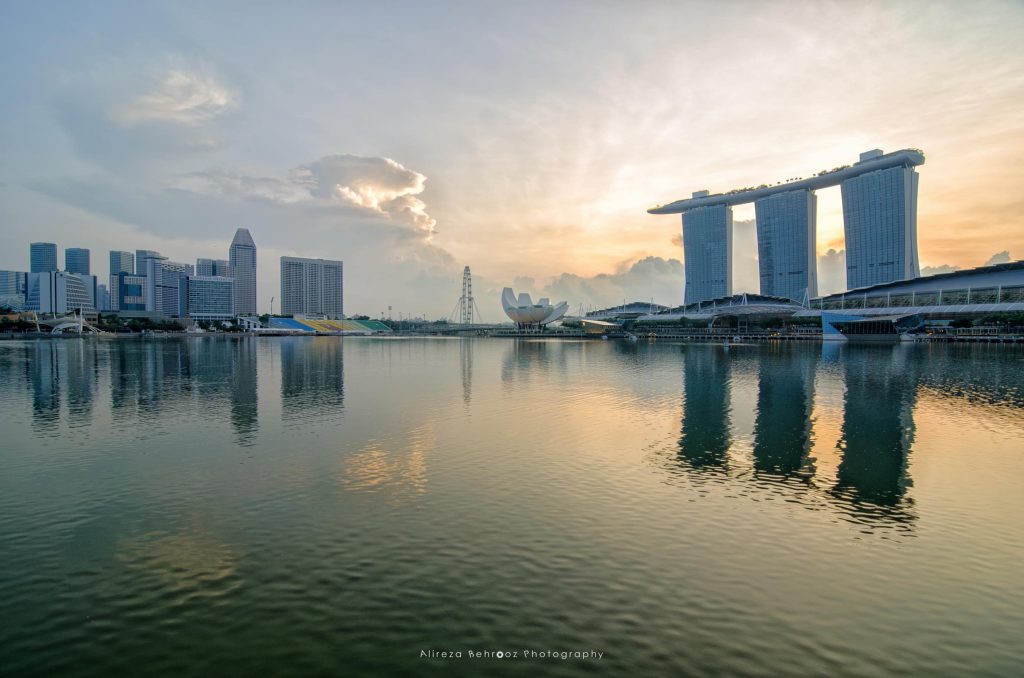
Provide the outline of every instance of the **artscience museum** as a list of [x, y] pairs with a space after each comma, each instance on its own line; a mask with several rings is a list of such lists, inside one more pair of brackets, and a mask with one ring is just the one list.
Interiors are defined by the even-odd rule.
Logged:
[[568, 310], [568, 303], [564, 300], [553, 306], [547, 297], [540, 299], [538, 303], [534, 304], [529, 293], [520, 293], [517, 297], [511, 287], [504, 287], [502, 294], [502, 305], [505, 313], [521, 329], [539, 329], [562, 318]]

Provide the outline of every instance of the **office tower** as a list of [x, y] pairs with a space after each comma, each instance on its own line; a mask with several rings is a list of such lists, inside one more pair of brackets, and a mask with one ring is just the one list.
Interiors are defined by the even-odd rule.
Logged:
[[257, 313], [257, 294], [256, 290], [257, 282], [257, 251], [253, 238], [247, 229], [238, 228], [229, 248], [229, 265], [235, 281], [235, 314], [240, 315], [253, 315]]
[[70, 273], [85, 275], [90, 275], [90, 250], [85, 248], [65, 248], [65, 270]]
[[115, 294], [113, 286], [111, 292], [112, 296], [111, 301], [112, 310], [127, 311], [146, 311], [146, 276], [124, 272], [117, 274], [116, 299], [113, 295]]
[[158, 257], [160, 256], [159, 252], [148, 250], [136, 250], [135, 259], [135, 273], [139, 275], [145, 275], [147, 269], [146, 260], [151, 257]]
[[226, 260], [201, 258], [197, 259], [196, 272], [196, 276], [219, 277], [232, 277], [229, 262]]
[[38, 273], [58, 270], [57, 255], [57, 246], [53, 243], [45, 243], [39, 242], [30, 244], [30, 272], [34, 273]]
[[280, 264], [281, 290], [281, 313], [285, 315], [322, 315], [332, 319], [339, 319], [343, 317], [343, 261], [289, 257], [281, 257]]
[[[920, 275], [917, 246], [917, 197], [919, 176], [911, 165], [891, 167], [868, 172], [843, 181], [841, 185], [845, 234], [847, 277], [847, 288], [854, 289], [871, 285], [916, 277]], [[861, 162], [870, 161], [873, 157], [870, 152], [861, 155]]]
[[[687, 304], [732, 295], [732, 210], [730, 206], [720, 204], [694, 208], [682, 214], [685, 267], [685, 288], [684, 299]], [[695, 193], [693, 197], [702, 197]]]
[[234, 307], [234, 280], [228, 277], [195, 275], [187, 277], [187, 299], [188, 317], [195, 320], [229, 320], [235, 316]]
[[135, 273], [133, 257], [132, 253], [128, 251], [109, 251], [109, 273], [112, 277], [122, 272], [131, 273]]
[[24, 310], [27, 298], [27, 272], [17, 271], [0, 270], [0, 306], [10, 308], [17, 311]]
[[183, 317], [187, 311], [185, 298], [186, 284], [185, 277], [194, 274], [194, 267], [189, 264], [173, 262], [162, 256], [148, 256], [146, 259], [145, 310], [160, 313], [173, 317]]
[[107, 285], [101, 284], [97, 284], [96, 305], [98, 311], [108, 311], [113, 310], [111, 307], [111, 297]]
[[804, 303], [817, 295], [816, 256], [816, 195], [810, 190], [797, 190], [772, 195], [755, 201], [755, 208], [761, 294], [787, 298]]
[[128, 251], [109, 251], [109, 310], [120, 310], [119, 301], [121, 296], [118, 289], [119, 279], [119, 274], [123, 273], [134, 274], [135, 268], [133, 254]]
[[92, 276], [81, 276], [61, 271], [47, 271], [49, 272], [29, 273], [28, 278], [28, 296], [26, 308], [43, 313], [61, 315], [75, 311], [96, 311], [93, 302], [95, 293], [87, 288], [87, 284], [83, 279]]

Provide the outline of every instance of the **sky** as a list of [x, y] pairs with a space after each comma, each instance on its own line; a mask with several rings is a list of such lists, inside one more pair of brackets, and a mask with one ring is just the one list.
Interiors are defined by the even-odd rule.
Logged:
[[[854, 162], [865, 149], [920, 148], [919, 252], [924, 274], [1024, 258], [1024, 40], [1024, 2], [739, 2], [581, 1], [535, 2], [22, 2], [0, 0], [0, 268], [26, 270], [30, 241], [91, 249], [93, 272], [106, 279], [108, 250], [154, 249], [176, 261], [224, 257], [236, 227], [249, 228], [259, 249], [259, 307], [264, 313], [279, 294], [279, 257], [302, 256], [344, 260], [347, 314], [446, 317], [459, 299], [463, 266], [470, 266], [482, 319], [499, 322], [501, 287], [567, 301], [573, 311], [636, 299], [681, 304], [684, 269], [679, 216], [650, 216], [645, 209], [707, 189], [715, 192], [791, 178]], [[818, 191], [819, 291], [844, 290], [844, 249], [839, 188]], [[752, 205], [735, 208], [734, 291], [758, 291]]]

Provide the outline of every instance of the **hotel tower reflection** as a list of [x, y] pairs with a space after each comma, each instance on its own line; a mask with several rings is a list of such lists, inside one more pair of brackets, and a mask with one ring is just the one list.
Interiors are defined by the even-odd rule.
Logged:
[[[857, 521], [894, 524], [913, 520], [905, 490], [911, 485], [906, 464], [913, 441], [913, 409], [917, 377], [903, 364], [900, 347], [843, 347], [844, 356], [830, 375], [841, 380], [845, 388], [840, 438], [835, 449], [819, 448], [815, 453], [815, 378], [822, 378], [820, 349], [803, 346], [731, 346], [683, 346], [683, 390], [681, 432], [678, 445], [678, 465], [687, 475], [713, 470], [722, 472], [716, 484], [745, 486], [747, 491], [783, 492], [788, 498], [811, 509], [828, 504]], [[756, 408], [748, 458], [733, 419], [747, 398]], [[823, 477], [816, 456], [840, 457], [833, 477]], [[756, 381], [756, 389], [749, 393], [740, 385]], [[880, 364], [878, 351], [890, 352]]]

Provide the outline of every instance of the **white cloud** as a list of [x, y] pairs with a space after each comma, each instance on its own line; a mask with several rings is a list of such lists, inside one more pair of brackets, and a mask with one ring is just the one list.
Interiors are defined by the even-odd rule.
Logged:
[[[550, 281], [543, 289], [541, 295], [558, 301], [567, 300], [573, 313], [580, 307], [602, 308], [633, 301], [645, 301], [653, 299], [655, 303], [674, 306], [683, 303], [684, 272], [682, 263], [678, 260], [650, 256], [622, 266], [615, 273], [604, 273], [588, 277], [567, 273], [563, 273]], [[516, 288], [517, 292], [530, 290]], [[516, 279], [521, 283], [526, 279]]]
[[986, 266], [1004, 263], [1008, 263], [1012, 260], [1010, 254], [1008, 250], [1003, 251], [995, 254], [986, 261], [984, 265]]
[[412, 227], [429, 238], [434, 232], [436, 220], [427, 213], [425, 203], [417, 196], [425, 190], [426, 175], [409, 169], [389, 158], [340, 154], [327, 156], [293, 169], [285, 179], [249, 175], [232, 170], [214, 169], [182, 175], [171, 183], [171, 188], [209, 196], [262, 200], [280, 204], [304, 203], [332, 205], [354, 208], [385, 217], [390, 221]]
[[169, 123], [192, 126], [206, 123], [236, 108], [240, 102], [240, 95], [209, 75], [177, 69], [173, 69], [164, 73], [150, 90], [135, 97], [127, 103], [114, 108], [109, 112], [113, 120], [127, 127], [148, 123]]

